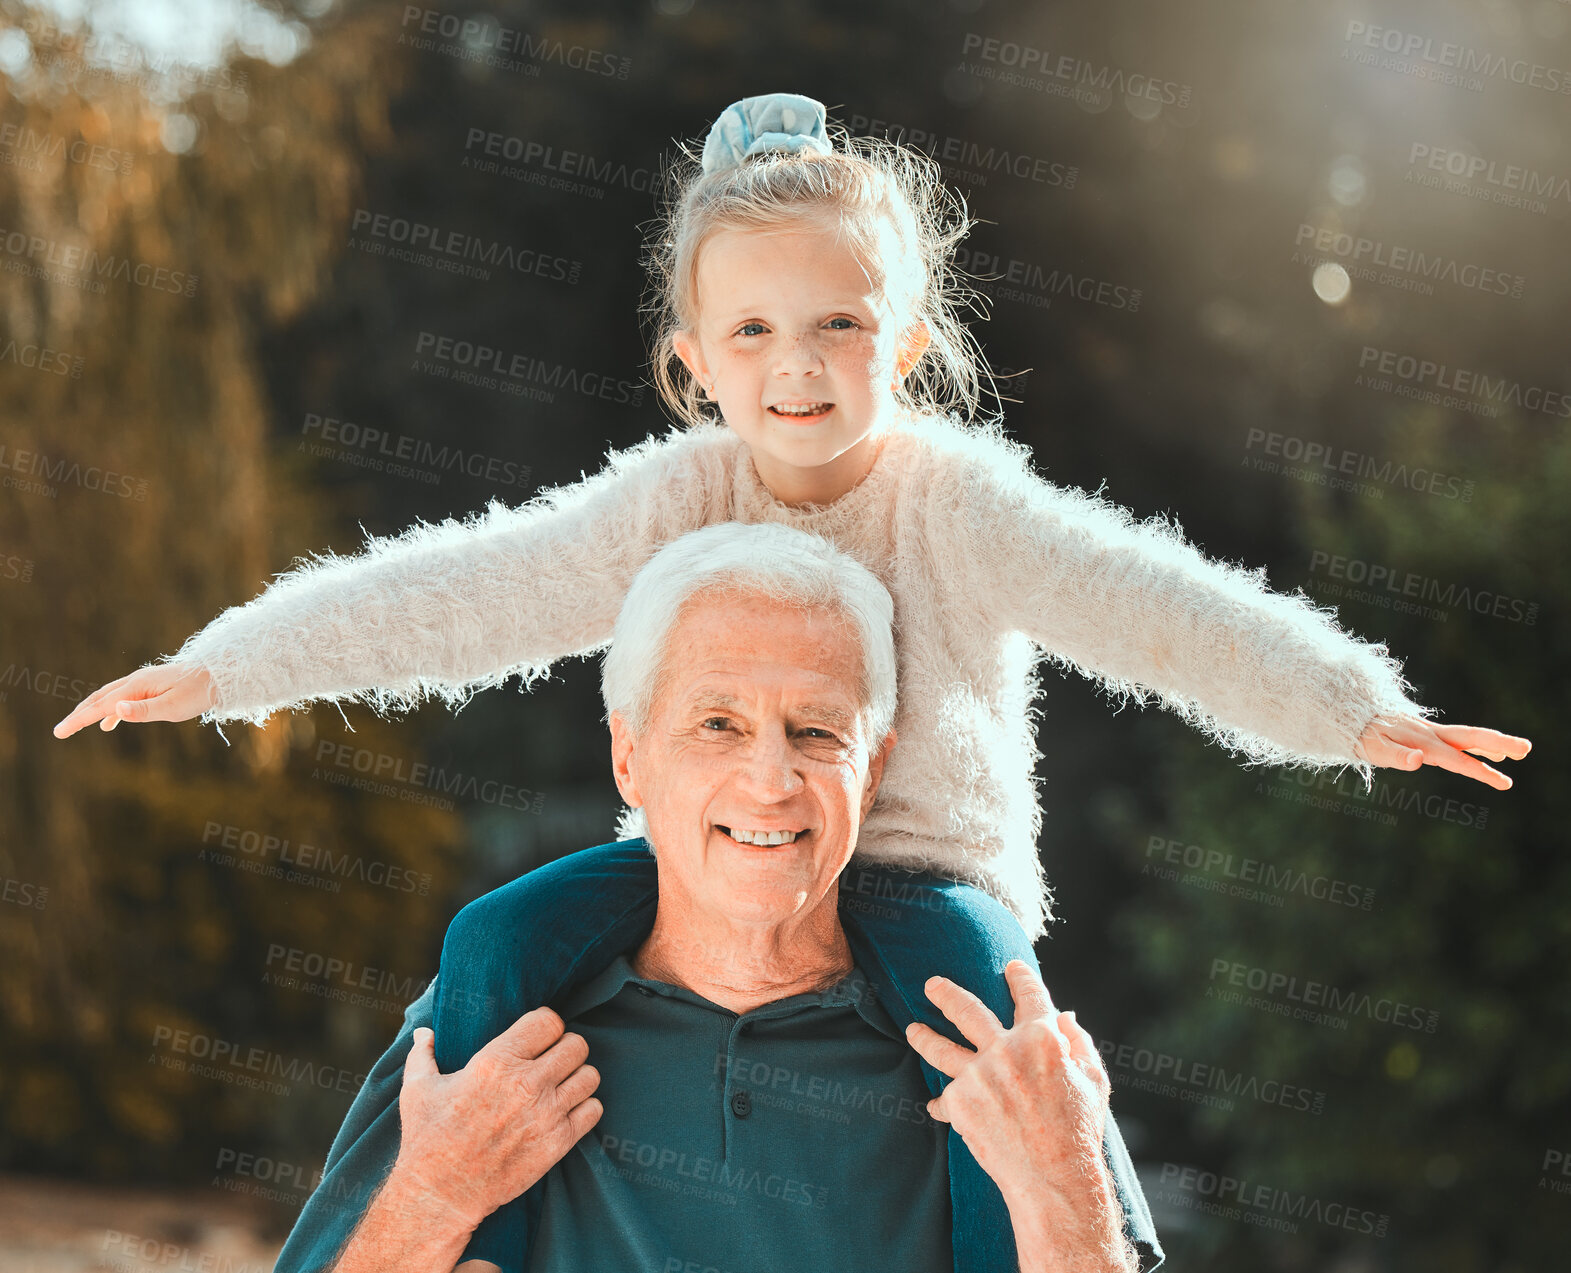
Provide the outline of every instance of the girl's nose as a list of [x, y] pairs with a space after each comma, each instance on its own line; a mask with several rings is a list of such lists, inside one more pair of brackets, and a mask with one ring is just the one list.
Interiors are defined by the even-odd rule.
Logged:
[[822, 366], [821, 351], [816, 333], [810, 336], [799, 335], [782, 343], [776, 361], [776, 372], [783, 374], [798, 374], [820, 370]]

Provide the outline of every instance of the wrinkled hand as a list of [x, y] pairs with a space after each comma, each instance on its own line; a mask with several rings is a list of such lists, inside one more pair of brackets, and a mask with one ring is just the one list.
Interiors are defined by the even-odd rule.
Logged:
[[580, 1034], [565, 1032], [561, 1017], [544, 1006], [527, 1013], [475, 1054], [461, 1071], [441, 1075], [434, 1059], [434, 1033], [426, 1026], [415, 1031], [399, 1098], [401, 1141], [393, 1171], [412, 1192], [424, 1194], [476, 1224], [535, 1184], [597, 1123], [603, 1111], [600, 1101], [591, 1095], [599, 1084], [599, 1072], [586, 1063], [588, 1044]]
[[1367, 727], [1354, 752], [1373, 765], [1412, 771], [1427, 763], [1470, 777], [1503, 791], [1511, 789], [1512, 779], [1471, 756], [1469, 752], [1497, 762], [1525, 757], [1531, 749], [1530, 740], [1481, 727], [1437, 724], [1412, 714], [1378, 714]]
[[121, 720], [137, 722], [156, 721], [178, 722], [194, 718], [216, 704], [216, 691], [210, 674], [204, 666], [184, 667], [174, 664], [161, 664], [143, 668], [107, 684], [86, 698], [53, 728], [56, 738], [64, 738], [97, 721], [105, 732], [112, 731]]
[[1089, 1034], [1075, 1022], [1073, 1013], [1057, 1013], [1037, 968], [1015, 959], [1004, 968], [1016, 1009], [1014, 1025], [1007, 1030], [977, 996], [943, 977], [934, 977], [925, 984], [928, 997], [977, 1049], [969, 1050], [916, 1021], [907, 1028], [907, 1041], [930, 1064], [953, 1080], [928, 1106], [931, 1116], [952, 1126], [1012, 1206], [1064, 1210], [1069, 1215], [1085, 1215], [1094, 1200], [1105, 1198], [1110, 1189], [1103, 1158], [1102, 1137], [1109, 1104], [1110, 1082]]

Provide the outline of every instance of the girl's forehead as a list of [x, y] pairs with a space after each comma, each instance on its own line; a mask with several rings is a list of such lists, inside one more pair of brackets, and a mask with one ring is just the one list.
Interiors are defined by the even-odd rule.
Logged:
[[884, 303], [881, 294], [853, 247], [842, 238], [837, 242], [832, 232], [827, 235], [791, 232], [771, 233], [726, 229], [711, 237], [698, 257], [696, 300], [700, 314], [725, 322], [733, 309], [754, 309], [761, 306], [788, 307], [799, 302], [851, 304], [877, 308]]
[[722, 266], [752, 263], [769, 266], [782, 258], [863, 272], [860, 259], [847, 235], [831, 227], [812, 223], [772, 229], [761, 228], [721, 227], [709, 234], [700, 247], [698, 264], [701, 272], [707, 266], [713, 271]]

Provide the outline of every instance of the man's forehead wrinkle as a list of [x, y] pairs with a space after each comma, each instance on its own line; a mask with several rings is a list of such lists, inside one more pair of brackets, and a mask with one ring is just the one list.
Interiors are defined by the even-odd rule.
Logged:
[[794, 710], [794, 714], [827, 723], [841, 729], [848, 729], [855, 722], [857, 714], [842, 707], [820, 703], [810, 703], [797, 706]]
[[[806, 701], [788, 703], [787, 712], [792, 717], [804, 717], [831, 723], [842, 728], [849, 728], [857, 718], [858, 712], [855, 707], [833, 703], [816, 696]], [[687, 697], [687, 707], [691, 710], [707, 710], [715, 708], [738, 710], [747, 708], [747, 701], [725, 690], [715, 687], [699, 687]]]

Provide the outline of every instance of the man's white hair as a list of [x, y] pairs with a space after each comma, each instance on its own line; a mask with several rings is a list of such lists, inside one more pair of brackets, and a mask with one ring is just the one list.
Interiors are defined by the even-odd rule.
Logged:
[[[893, 635], [893, 601], [887, 589], [867, 568], [821, 536], [779, 524], [727, 522], [703, 527], [666, 544], [638, 571], [623, 602], [603, 664], [602, 692], [607, 714], [619, 712], [636, 736], [645, 732], [666, 670], [668, 638], [688, 600], [702, 593], [734, 597], [755, 596], [835, 612], [855, 630], [862, 653], [862, 674], [858, 690], [861, 718], [870, 750], [876, 750], [892, 727], [896, 704], [897, 667]], [[642, 809], [623, 814], [618, 830], [620, 839], [648, 834]]]

